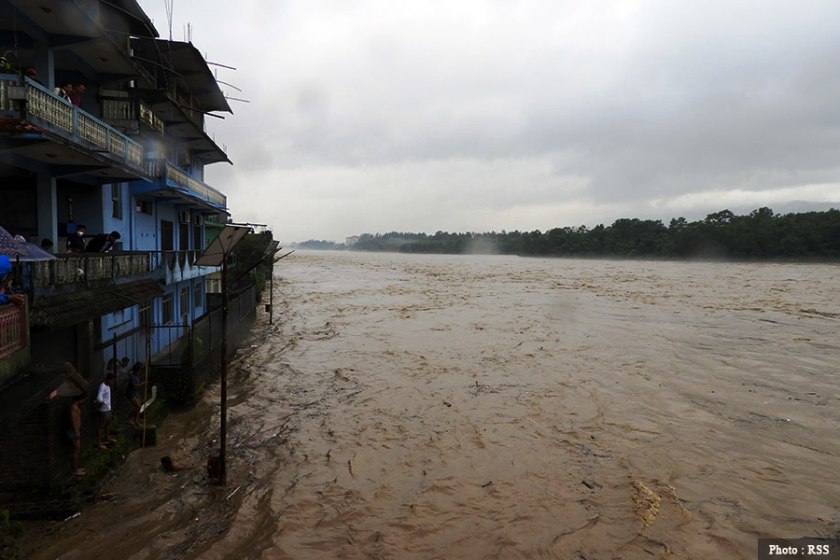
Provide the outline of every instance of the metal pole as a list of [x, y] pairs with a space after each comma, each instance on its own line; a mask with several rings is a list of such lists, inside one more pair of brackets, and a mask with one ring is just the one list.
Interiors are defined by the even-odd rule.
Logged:
[[269, 324], [273, 326], [273, 280], [274, 258], [274, 254], [272, 253], [269, 258], [271, 264], [269, 274], [270, 272], [270, 292], [269, 296], [270, 300], [269, 307]]
[[228, 301], [227, 272], [227, 253], [223, 253], [222, 272], [222, 293], [223, 297], [222, 314], [221, 371], [221, 418], [220, 441], [220, 461], [219, 484], [226, 485], [226, 432], [227, 410], [226, 404], [227, 396], [227, 327]]
[[[148, 308], [148, 320], [146, 326], [145, 348], [144, 387], [144, 404], [148, 399], [148, 387], [151, 364], [151, 340], [152, 328], [151, 324], [152, 318], [152, 314], [151, 303]], [[145, 449], [146, 437], [146, 418], [147, 414], [144, 412], [142, 421], [141, 440], [141, 449]]]
[[116, 377], [118, 370], [118, 366], [119, 362], [117, 360], [117, 336], [115, 332], [112, 340], [113, 346], [113, 350], [112, 354], [114, 362], [114, 368], [113, 372], [115, 376], [114, 386], [119, 381]]

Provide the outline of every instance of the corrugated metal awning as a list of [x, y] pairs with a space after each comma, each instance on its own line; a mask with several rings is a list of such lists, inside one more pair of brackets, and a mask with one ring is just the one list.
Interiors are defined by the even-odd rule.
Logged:
[[59, 330], [130, 306], [143, 304], [150, 299], [161, 295], [165, 292], [157, 280], [145, 279], [105, 288], [82, 290], [67, 294], [37, 299], [33, 303], [30, 314], [30, 328]]

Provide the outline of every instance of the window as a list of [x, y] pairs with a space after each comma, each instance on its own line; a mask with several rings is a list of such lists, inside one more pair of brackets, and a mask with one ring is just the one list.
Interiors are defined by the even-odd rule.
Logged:
[[136, 211], [143, 214], [152, 215], [152, 205], [151, 201], [138, 199], [136, 202]]
[[162, 299], [162, 323], [167, 324], [172, 323], [174, 316], [174, 309], [173, 294], [165, 294]]
[[183, 319], [182, 322], [186, 324], [188, 323], [189, 311], [189, 292], [188, 288], [182, 288], [180, 292], [180, 309], [181, 315]]
[[150, 306], [140, 307], [140, 326], [145, 328], [152, 326], [152, 307]]
[[201, 230], [201, 226], [196, 224], [193, 228], [193, 250], [203, 250], [201, 239], [202, 239]]
[[111, 188], [112, 208], [112, 217], [116, 219], [122, 219], [123, 215], [122, 208], [122, 184], [112, 184]]
[[201, 284], [196, 284], [193, 289], [194, 299], [193, 305], [195, 309], [199, 309], [199, 308], [203, 307]]
[[186, 223], [182, 222], [179, 225], [179, 250], [189, 250], [189, 232], [190, 226], [189, 222]]

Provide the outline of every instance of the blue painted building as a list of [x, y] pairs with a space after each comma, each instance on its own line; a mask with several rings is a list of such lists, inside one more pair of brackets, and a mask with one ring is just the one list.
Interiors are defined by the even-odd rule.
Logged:
[[[16, 259], [13, 287], [20, 293], [18, 304], [0, 307], [0, 454], [24, 441], [13, 427], [56, 421], [74, 388], [68, 385], [63, 364], [69, 361], [93, 386], [100, 381], [111, 357], [143, 361], [149, 352], [161, 365], [180, 366], [192, 351], [193, 327], [208, 317], [206, 277], [218, 269], [192, 264], [207, 244], [207, 229], [229, 221], [226, 195], [203, 180], [206, 165], [230, 163], [224, 151], [205, 131], [206, 115], [232, 112], [208, 64], [193, 44], [162, 40], [136, 0], [0, 0], [0, 183], [0, 226], [37, 244], [46, 238], [54, 243], [55, 260], [29, 261]], [[17, 474], [24, 467], [31, 471], [26, 484], [49, 488], [67, 460], [58, 443], [38, 441], [41, 450], [20, 452], [21, 460], [0, 462], [0, 498], [12, 496]], [[88, 244], [98, 233], [120, 232], [116, 249], [107, 253], [65, 253], [66, 241], [83, 223]], [[67, 82], [74, 91], [66, 99]], [[31, 472], [34, 461], [43, 465]]]

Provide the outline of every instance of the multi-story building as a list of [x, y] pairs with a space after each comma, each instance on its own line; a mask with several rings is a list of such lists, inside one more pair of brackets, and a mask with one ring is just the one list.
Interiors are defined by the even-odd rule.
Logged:
[[[204, 182], [204, 166], [229, 160], [223, 150], [205, 131], [205, 115], [232, 111], [205, 60], [191, 43], [161, 40], [151, 22], [135, 0], [0, 0], [0, 142], [0, 226], [35, 243], [52, 240], [57, 259], [29, 261], [15, 258], [15, 288], [22, 293], [19, 304], [0, 306], [0, 504], [12, 502], [23, 487], [30, 492], [55, 488], [68, 474], [66, 445], [61, 440], [69, 391], [64, 364], [71, 363], [95, 388], [111, 357], [143, 362], [149, 354], [163, 366], [179, 366], [207, 340], [196, 335], [193, 327], [208, 315], [204, 277], [218, 269], [192, 264], [208, 241], [208, 225], [228, 221], [226, 195]], [[116, 250], [106, 253], [64, 253], [66, 242], [83, 223], [89, 243], [97, 233], [120, 232]], [[76, 90], [69, 100], [62, 97], [67, 82]]]

